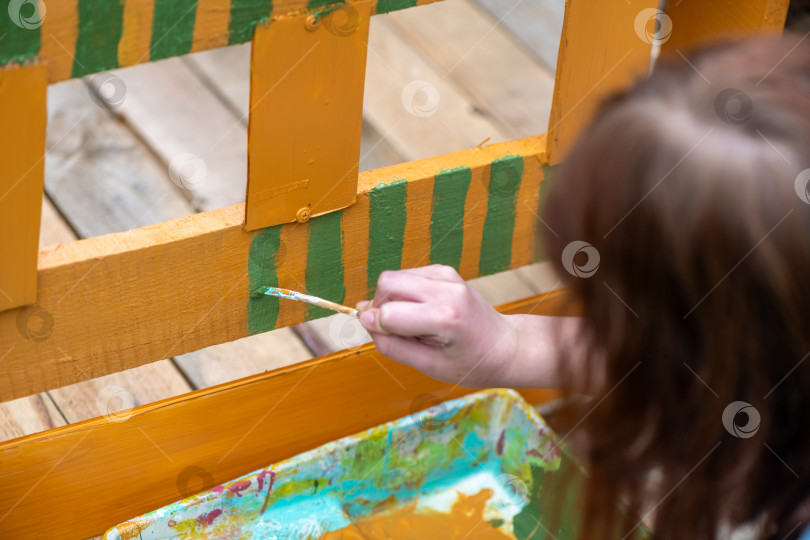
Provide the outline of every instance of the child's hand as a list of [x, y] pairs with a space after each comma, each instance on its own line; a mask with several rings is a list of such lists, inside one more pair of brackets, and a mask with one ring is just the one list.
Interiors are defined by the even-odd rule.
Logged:
[[417, 269], [385, 272], [380, 275], [373, 301], [359, 303], [361, 321], [371, 335], [378, 350], [390, 358], [411, 366], [436, 379], [469, 387], [489, 387], [507, 385], [512, 377], [507, 376], [518, 348], [518, 333], [509, 317], [499, 314], [449, 266], [433, 265]]

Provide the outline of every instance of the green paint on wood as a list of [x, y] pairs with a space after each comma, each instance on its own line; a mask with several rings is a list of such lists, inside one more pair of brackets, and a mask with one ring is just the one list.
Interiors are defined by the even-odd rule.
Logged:
[[79, 0], [79, 13], [78, 34], [72, 71], [72, 77], [77, 77], [118, 67], [118, 46], [123, 30], [123, 0], [105, 0], [100, 2], [96, 0]]
[[228, 44], [231, 45], [244, 42], [251, 39], [256, 26], [266, 20], [272, 12], [273, 6], [272, 0], [231, 0]]
[[515, 222], [515, 215], [517, 194], [521, 184], [524, 163], [522, 156], [508, 156], [492, 161], [488, 194], [487, 216], [484, 223], [479, 268], [479, 276], [487, 275], [507, 270], [511, 264], [512, 240]]
[[193, 41], [194, 25], [196, 17], [197, 0], [154, 0], [154, 10], [151, 43], [150, 48], [150, 60], [157, 60], [189, 53], [192, 47]]
[[279, 310], [279, 298], [255, 293], [256, 290], [263, 286], [272, 287], [278, 287], [278, 279], [276, 271], [276, 257], [279, 250], [281, 234], [281, 225], [256, 231], [253, 235], [250, 248], [248, 264], [249, 287], [248, 314], [248, 330], [250, 334], [265, 332], [275, 328]]
[[431, 239], [430, 264], [443, 264], [459, 268], [462, 253], [463, 241], [463, 223], [466, 199], [471, 180], [471, 170], [467, 167], [460, 167], [455, 169], [442, 171], [434, 176], [433, 200], [431, 220]]
[[[71, 77], [78, 77], [118, 67], [118, 46], [122, 33], [123, 0], [79, 0], [79, 25], [74, 62]], [[153, 21], [152, 60], [189, 52], [196, 13], [193, 8], [187, 15], [184, 10], [193, 4], [196, 8], [196, 0], [155, 0], [155, 14]], [[0, 65], [27, 60], [36, 56], [40, 49], [40, 27], [28, 30], [17, 25], [8, 17], [0, 16], [0, 40]], [[273, 0], [231, 0], [228, 45], [242, 43], [251, 40], [255, 26], [267, 20], [273, 9]], [[417, 0], [379, 0], [376, 13], [386, 13], [415, 6]], [[318, 11], [344, 5], [346, 0], [308, 0], [308, 9]], [[37, 18], [30, 18], [33, 2], [22, 3], [22, 12], [33, 25], [38, 25]], [[169, 18], [163, 17], [166, 12], [171, 13]]]
[[[338, 303], [343, 303], [345, 296], [343, 257], [343, 236], [341, 226], [343, 211], [337, 211], [313, 218], [309, 222], [309, 238], [305, 276], [307, 293]], [[316, 306], [308, 305], [308, 319], [314, 319], [333, 314], [334, 312]]]
[[417, 0], [378, 0], [378, 3], [376, 12], [380, 14], [416, 6], [417, 4]]
[[4, 62], [12, 61], [21, 63], [36, 56], [40, 49], [41, 45], [40, 29], [44, 16], [39, 10], [36, 2], [31, 1], [26, 3], [9, 2], [7, 10], [0, 12], [0, 53]]
[[377, 280], [382, 271], [401, 268], [402, 255], [406, 218], [407, 180], [401, 180], [388, 184], [378, 186], [369, 192], [369, 242], [367, 268], [368, 296], [372, 297], [376, 289]]

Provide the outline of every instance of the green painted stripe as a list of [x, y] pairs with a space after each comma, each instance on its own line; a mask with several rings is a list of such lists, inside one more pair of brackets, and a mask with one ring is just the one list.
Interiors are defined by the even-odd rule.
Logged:
[[[72, 77], [78, 77], [118, 67], [118, 46], [122, 33], [123, 0], [79, 0], [79, 26]], [[197, 2], [190, 0], [155, 0], [155, 15], [153, 22], [152, 60], [190, 52], [196, 9], [186, 14], [186, 9]], [[36, 56], [40, 49], [40, 28], [26, 30], [17, 26], [9, 17], [1, 16], [0, 21], [0, 41], [0, 65], [27, 60]], [[273, 9], [273, 0], [231, 0], [228, 45], [242, 43], [251, 40], [255, 26], [267, 20]], [[381, 14], [416, 6], [417, 0], [379, 0], [376, 12]], [[319, 11], [343, 5], [346, 0], [308, 0], [308, 9]], [[28, 17], [33, 2], [22, 3], [24, 15], [36, 25], [37, 19]], [[166, 30], [171, 30], [165, 39]]]
[[487, 216], [484, 223], [479, 266], [479, 276], [487, 275], [506, 270], [510, 267], [511, 263], [512, 240], [515, 222], [515, 211], [517, 194], [521, 184], [524, 163], [522, 156], [507, 156], [492, 162], [488, 194]]
[[41, 45], [40, 29], [44, 16], [40, 13], [36, 2], [32, 1], [25, 2], [10, 0], [6, 10], [0, 10], [0, 51], [0, 58], [5, 62], [13, 61], [22, 63], [26, 60], [34, 57], [39, 52]]
[[263, 22], [271, 15], [273, 7], [273, 0], [231, 0], [228, 44], [231, 45], [251, 40], [255, 27]]
[[[343, 211], [335, 211], [309, 220], [309, 238], [305, 276], [307, 293], [338, 303], [343, 303], [345, 296], [344, 271], [342, 254], [343, 250], [343, 238], [341, 226]], [[333, 314], [330, 310], [310, 305], [308, 309], [308, 319], [314, 319]]]
[[79, 13], [78, 34], [72, 72], [72, 77], [77, 77], [118, 67], [118, 46], [123, 30], [123, 0], [79, 0]]
[[459, 269], [463, 245], [463, 222], [467, 195], [471, 180], [471, 170], [467, 167], [460, 167], [455, 169], [442, 171], [434, 177], [433, 200], [431, 222], [431, 239], [430, 264], [444, 264]]
[[250, 335], [275, 329], [279, 311], [279, 298], [253, 293], [258, 289], [264, 286], [271, 287], [278, 287], [278, 280], [276, 269], [276, 255], [279, 249], [281, 234], [281, 226], [275, 226], [254, 232], [251, 243], [248, 264], [249, 287], [248, 314], [248, 330]]
[[196, 17], [197, 0], [154, 0], [154, 11], [151, 42], [150, 47], [150, 60], [157, 60], [189, 53], [192, 47], [193, 41], [194, 25]]
[[417, 4], [417, 0], [378, 0], [378, 3], [376, 13], [381, 14], [416, 6]]
[[406, 220], [407, 180], [400, 180], [389, 184], [378, 186], [369, 192], [369, 241], [367, 266], [368, 298], [372, 297], [375, 291], [378, 277], [385, 270], [397, 270], [401, 268], [401, 264]]

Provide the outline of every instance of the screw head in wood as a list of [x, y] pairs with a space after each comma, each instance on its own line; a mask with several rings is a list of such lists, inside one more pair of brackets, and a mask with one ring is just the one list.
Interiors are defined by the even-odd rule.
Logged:
[[314, 14], [311, 14], [306, 17], [305, 22], [306, 29], [310, 31], [315, 31], [319, 26], [320, 22]]
[[300, 223], [305, 223], [310, 219], [311, 215], [311, 210], [309, 206], [303, 207], [297, 211], [296, 220]]

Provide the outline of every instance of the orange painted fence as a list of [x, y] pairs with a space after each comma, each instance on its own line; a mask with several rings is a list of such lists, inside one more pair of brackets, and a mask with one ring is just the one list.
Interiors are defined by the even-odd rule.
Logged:
[[[407, 268], [438, 261], [456, 266], [467, 279], [535, 261], [534, 223], [544, 168], [561, 161], [603, 97], [630, 84], [648, 71], [653, 44], [671, 55], [713, 38], [782, 31], [787, 0], [749, 0], [733, 3], [682, 1], [661, 13], [655, 0], [567, 1], [548, 134], [358, 175], [359, 139], [369, 17], [434, 0], [274, 0], [153, 1], [51, 0], [45, 13], [32, 1], [0, 20], [0, 114], [5, 122], [0, 143], [0, 341], [11, 344], [11, 355], [0, 363], [0, 399], [5, 400], [75, 382], [75, 362], [93, 377], [320, 315], [301, 306], [282, 312], [277, 304], [254, 298], [251, 282], [292, 287], [302, 275], [309, 293], [329, 292], [354, 302], [372, 294], [375, 274], [384, 268]], [[98, 418], [0, 444], [0, 537], [71, 538], [94, 535], [118, 521], [316, 445], [423, 408], [468, 390], [437, 382], [381, 356], [368, 346], [132, 409], [126, 418]], [[124, 233], [81, 241], [37, 254], [43, 174], [46, 87], [49, 83], [105, 70], [250, 40], [253, 44], [247, 204]], [[180, 258], [213, 278], [192, 294], [167, 281]], [[49, 343], [18, 325], [44, 313], [71, 331]], [[570, 314], [558, 294], [504, 307], [507, 311], [538, 309], [533, 313]], [[140, 296], [118, 289], [124, 272], [153, 276], [139, 283]], [[380, 230], [399, 247], [392, 252], [374, 248]], [[532, 403], [543, 402], [556, 394], [542, 390], [523, 393]], [[340, 273], [317, 261], [339, 260]], [[157, 308], [169, 312], [170, 322], [155, 316]], [[436, 237], [450, 239], [439, 250]], [[284, 137], [269, 126], [283, 126]]]

